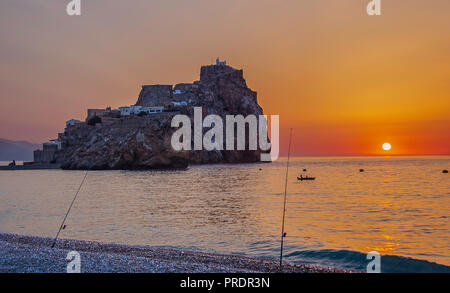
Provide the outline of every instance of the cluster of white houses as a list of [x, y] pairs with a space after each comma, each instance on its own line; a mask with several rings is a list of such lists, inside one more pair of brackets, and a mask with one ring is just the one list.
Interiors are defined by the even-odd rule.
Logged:
[[[132, 116], [139, 115], [143, 113], [148, 114], [160, 113], [164, 111], [164, 107], [145, 107], [133, 105], [126, 107], [120, 107], [117, 109], [111, 109], [111, 107], [104, 109], [88, 109], [87, 114], [86, 122], [90, 120], [92, 117], [97, 116], [102, 118], [102, 120], [107, 118], [111, 119], [122, 117]], [[34, 163], [46, 164], [54, 162], [56, 157], [56, 153], [61, 149], [62, 145], [60, 136], [58, 139], [53, 140], [43, 143], [42, 150], [34, 150]], [[66, 127], [74, 126], [83, 122], [75, 119], [71, 119], [66, 122]], [[186, 106], [188, 103], [174, 103], [174, 105], [179, 106]], [[61, 137], [64, 134], [60, 134]]]
[[134, 106], [123, 107], [119, 107], [120, 114], [121, 116], [125, 116], [138, 115], [142, 113], [148, 114], [159, 113], [163, 112], [164, 108], [165, 107], [145, 107], [133, 105]]
[[[146, 114], [146, 115], [150, 114], [161, 113], [165, 111], [165, 107], [161, 106], [155, 107], [146, 107], [135, 105], [131, 105], [133, 106], [128, 106], [120, 107], [117, 109], [111, 109], [109, 106], [105, 109], [88, 109], [87, 112], [86, 122], [95, 116], [103, 118], [104, 117], [116, 118], [134, 116]], [[82, 121], [74, 119], [69, 119], [71, 120], [66, 121], [66, 127], [75, 125], [82, 122]], [[180, 107], [187, 106], [187, 102], [173, 102], [170, 104], [176, 107]]]
[[[95, 116], [100, 117], [104, 120], [124, 117], [162, 113], [165, 109], [169, 110], [170, 108], [187, 106], [189, 104], [185, 101], [177, 102], [174, 101], [169, 103], [167, 107], [161, 106], [148, 107], [136, 105], [121, 107], [112, 110], [110, 106], [105, 109], [88, 109], [87, 112], [86, 123]], [[52, 163], [55, 159], [56, 154], [62, 147], [60, 136], [58, 139], [53, 140], [43, 143], [43, 147], [42, 150], [34, 150], [34, 163]], [[74, 126], [83, 122], [75, 119], [71, 119], [66, 122], [66, 127]]]
[[86, 121], [90, 119], [95, 116], [102, 117], [108, 117], [115, 118], [122, 117], [133, 116], [141, 114], [151, 114], [160, 113], [164, 111], [164, 106], [154, 107], [146, 107], [135, 105], [131, 105], [133, 106], [128, 106], [120, 107], [117, 109], [111, 109], [111, 107], [107, 107], [106, 109], [88, 109]]

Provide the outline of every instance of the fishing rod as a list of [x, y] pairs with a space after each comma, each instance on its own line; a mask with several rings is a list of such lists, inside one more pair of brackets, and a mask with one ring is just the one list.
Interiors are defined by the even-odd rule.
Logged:
[[289, 167], [290, 153], [292, 136], [292, 132], [293, 130], [291, 127], [290, 132], [290, 137], [289, 142], [288, 155], [286, 167], [285, 187], [284, 198], [283, 211], [282, 222], [281, 237], [280, 256], [280, 269], [282, 268], [283, 248], [284, 241], [284, 237], [286, 237], [286, 233], [284, 231], [285, 222], [286, 202], [287, 194], [288, 174]]
[[85, 173], [83, 179], [80, 184], [76, 193], [71, 203], [63, 220], [55, 237], [52, 245], [51, 248], [54, 248], [55, 245], [59, 235], [62, 229], [63, 230], [65, 227], [65, 222], [75, 201], [82, 186], [85, 181], [86, 178], [89, 170], [91, 169], [89, 168], [88, 168]]

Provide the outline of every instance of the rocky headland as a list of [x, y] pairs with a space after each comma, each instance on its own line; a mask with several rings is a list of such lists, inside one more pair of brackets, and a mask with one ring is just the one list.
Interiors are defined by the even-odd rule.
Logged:
[[[64, 133], [59, 135], [61, 147], [56, 156], [56, 161], [64, 169], [148, 169], [185, 168], [190, 164], [231, 163], [247, 163], [260, 161], [261, 150], [218, 150], [208, 151], [204, 150], [174, 151], [171, 145], [171, 137], [176, 128], [171, 128], [171, 121], [174, 115], [184, 114], [190, 117], [193, 126], [194, 112], [194, 107], [202, 107], [203, 118], [210, 114], [215, 114], [225, 119], [225, 115], [262, 115], [263, 111], [257, 101], [257, 93], [248, 88], [242, 70], [238, 70], [224, 64], [201, 66], [200, 80], [196, 82], [173, 85], [144, 85], [136, 103], [133, 107], [164, 108], [162, 112], [139, 115], [125, 115], [109, 110], [102, 112], [97, 110], [88, 110], [88, 117], [85, 122], [76, 123], [67, 126]], [[204, 133], [209, 129], [202, 129]]]
[[62, 169], [91, 169], [96, 170], [119, 169], [147, 169], [186, 168], [188, 164], [188, 153], [184, 151], [174, 152], [170, 143], [173, 130], [170, 123], [173, 113], [160, 113], [141, 117], [129, 117], [116, 119], [111, 121], [98, 123], [93, 126], [85, 123], [66, 129], [65, 136], [59, 158]]

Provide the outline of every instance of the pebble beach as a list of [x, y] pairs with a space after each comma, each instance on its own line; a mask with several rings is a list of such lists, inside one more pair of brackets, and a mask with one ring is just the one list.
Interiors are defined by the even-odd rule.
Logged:
[[347, 273], [351, 271], [327, 267], [322, 267], [310, 265], [289, 263], [285, 262], [281, 270], [277, 261], [232, 255], [215, 254], [173, 249], [156, 248], [148, 246], [128, 245], [66, 239], [58, 239], [56, 246], [52, 248], [53, 239], [48, 237], [29, 236], [5, 233], [0, 233], [0, 273], [66, 273], [66, 267], [69, 261], [65, 259], [70, 251], [77, 251], [81, 257], [81, 273], [88, 273], [276, 273], [280, 272], [287, 273]]

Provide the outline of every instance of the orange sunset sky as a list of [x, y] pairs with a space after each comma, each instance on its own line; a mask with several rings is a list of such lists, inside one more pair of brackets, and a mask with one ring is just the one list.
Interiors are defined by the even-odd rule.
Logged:
[[368, 16], [364, 9], [370, 0], [325, 0], [307, 1], [229, 0], [225, 1], [203, 0], [175, 1], [123, 0], [82, 0], [82, 17], [68, 17], [64, 9], [69, 0], [2, 0], [0, 6], [0, 138], [41, 142], [54, 138], [64, 129], [65, 121], [73, 118], [84, 120], [87, 108], [118, 107], [135, 103], [142, 84], [191, 82], [199, 78], [200, 65], [211, 64], [216, 57], [227, 60], [231, 66], [243, 69], [249, 87], [258, 92], [258, 100], [266, 114], [280, 114], [282, 154], [287, 150], [288, 128], [294, 127], [293, 153], [297, 155], [377, 155], [386, 154], [380, 147], [385, 142], [391, 142], [392, 149], [388, 154], [450, 154], [450, 0], [382, 0], [382, 16]]

